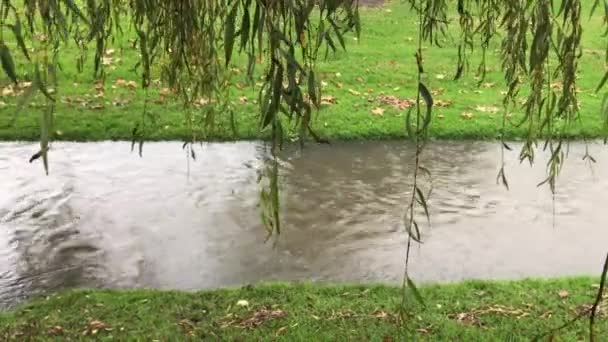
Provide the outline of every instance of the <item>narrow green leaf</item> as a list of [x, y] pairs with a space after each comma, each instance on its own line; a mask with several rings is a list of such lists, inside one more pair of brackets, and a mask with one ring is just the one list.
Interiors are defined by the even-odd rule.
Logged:
[[9, 25], [14, 35], [18, 45], [20, 48], [23, 54], [29, 62], [30, 61], [31, 61], [29, 54], [29, 53], [25, 44], [24, 37], [23, 38], [21, 23], [18, 16], [14, 25]]
[[430, 225], [430, 216], [426, 199], [424, 195], [418, 186], [415, 187], [418, 199], [418, 203], [423, 207], [425, 214]]
[[249, 38], [250, 34], [250, 18], [249, 9], [247, 5], [246, 4], [242, 20], [241, 27], [240, 32], [241, 30], [241, 40], [240, 44], [241, 50], [245, 48]]
[[338, 26], [333, 19], [329, 18], [329, 20], [331, 24], [334, 29], [334, 31], [343, 50], [344, 50], [345, 52], [346, 48], [345, 42], [343, 36], [340, 31]]
[[224, 36], [225, 63], [226, 67], [228, 66], [231, 60], [234, 44], [235, 39], [236, 23], [235, 24], [238, 5], [238, 1], [235, 1], [233, 6], [228, 15], [227, 20], [225, 25]]
[[16, 84], [18, 83], [16, 74], [15, 69], [14, 61], [11, 54], [9, 49], [4, 42], [0, 42], [0, 60], [4, 71], [11, 80]]
[[15, 112], [14, 113], [10, 123], [9, 122], [9, 127], [13, 126], [17, 118], [23, 109], [29, 102], [34, 95], [36, 91], [38, 88], [37, 84], [33, 83], [31, 86], [26, 89], [19, 99], [17, 103]]
[[410, 139], [415, 140], [416, 138], [416, 134], [414, 133], [414, 129], [412, 125], [412, 117], [411, 115], [413, 107], [412, 105], [408, 110], [406, 114], [406, 130]]
[[46, 108], [41, 114], [41, 122], [40, 126], [41, 130], [40, 139], [40, 149], [44, 167], [46, 175], [50, 174], [49, 173], [48, 158], [48, 152], [50, 137], [50, 133], [52, 130], [52, 116], [53, 106], [47, 104]]
[[423, 125], [421, 129], [419, 127], [420, 131], [421, 131], [425, 129], [429, 126], [432, 116], [432, 112], [433, 100], [430, 92], [426, 86], [422, 83], [419, 83], [419, 90], [421, 95], [426, 103], [427, 109], [426, 115], [423, 121]]
[[90, 26], [91, 25], [88, 19], [84, 14], [79, 8], [74, 1], [70, 0], [64, 0], [64, 1], [69, 9], [73, 12], [84, 22], [88, 25]]
[[414, 283], [408, 275], [407, 278], [407, 284], [409, 289], [411, 290], [414, 295], [414, 296], [419, 303], [426, 307], [426, 305], [423, 298], [418, 289]]
[[317, 90], [315, 76], [314, 72], [311, 68], [308, 72], [308, 93], [311, 100], [313, 104], [317, 107], [320, 105], [318, 101]]
[[608, 72], [606, 72], [600, 82], [597, 88], [596, 87], [596, 92], [600, 92], [599, 91], [605, 84], [607, 80], [608, 82]]
[[54, 102], [55, 102], [55, 99], [51, 96], [42, 80], [42, 78], [39, 67], [36, 63], [35, 72], [35, 80], [34, 84], [36, 84], [37, 85], [39, 90], [50, 100]]

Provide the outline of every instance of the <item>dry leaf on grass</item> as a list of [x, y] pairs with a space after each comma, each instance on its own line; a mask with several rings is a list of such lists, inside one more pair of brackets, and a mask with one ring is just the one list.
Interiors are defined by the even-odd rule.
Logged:
[[93, 320], [88, 323], [88, 325], [86, 329], [83, 333], [83, 335], [96, 335], [100, 330], [111, 331], [112, 329], [107, 326], [107, 324], [102, 321], [98, 320]]
[[64, 328], [60, 326], [55, 326], [48, 330], [49, 335], [55, 336], [62, 335], [64, 332]]
[[465, 112], [461, 113], [461, 118], [466, 119], [472, 119], [474, 115], [473, 113], [469, 112]]
[[475, 108], [475, 110], [482, 112], [488, 113], [495, 114], [499, 112], [499, 108], [495, 106], [485, 106], [477, 105]]
[[197, 107], [205, 106], [205, 105], [209, 104], [209, 102], [208, 100], [203, 98], [199, 98], [199, 99], [193, 101], [193, 104]]
[[114, 61], [112, 57], [102, 57], [102, 64], [108, 66], [106, 65], [111, 65], [113, 62]]
[[327, 105], [336, 104], [337, 102], [337, 100], [335, 96], [327, 95], [322, 95], [321, 98], [321, 102], [320, 100], [321, 105]]
[[439, 99], [434, 101], [434, 106], [439, 107], [448, 107], [452, 105], [453, 103], [452, 101], [448, 100], [441, 100]]
[[360, 92], [352, 89], [349, 89], [348, 92], [353, 95], [358, 96], [362, 95], [361, 94]]
[[173, 93], [173, 90], [170, 88], [168, 88], [164, 87], [166, 88], [161, 88], [159, 92], [160, 95], [169, 95]]
[[442, 95], [444, 93], [445, 89], [443, 88], [435, 88], [431, 90], [432, 95], [435, 96]]
[[383, 116], [385, 110], [383, 108], [378, 107], [374, 108], [371, 112], [376, 116]]
[[382, 95], [377, 97], [377, 100], [381, 103], [392, 106], [396, 109], [401, 110], [408, 108], [415, 104], [415, 100], [413, 99], [405, 99], [399, 98], [395, 96], [389, 95]]
[[276, 309], [271, 310], [267, 308], [263, 308], [254, 312], [247, 317], [241, 320], [239, 323], [240, 326], [246, 328], [254, 328], [270, 320], [279, 319], [285, 317], [286, 313], [282, 310]]
[[493, 305], [488, 307], [475, 309], [471, 310], [471, 311], [448, 315], [448, 318], [457, 320], [460, 324], [472, 325], [480, 327], [484, 324], [479, 320], [480, 316], [490, 314], [508, 316], [514, 316], [518, 319], [525, 317], [531, 314], [525, 310], [501, 305]]

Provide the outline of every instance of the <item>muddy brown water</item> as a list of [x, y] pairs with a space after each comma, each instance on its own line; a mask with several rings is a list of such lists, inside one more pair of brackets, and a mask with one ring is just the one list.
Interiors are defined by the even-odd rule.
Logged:
[[[51, 175], [45, 177], [40, 164], [26, 162], [37, 146], [30, 143], [0, 143], [0, 300], [4, 306], [34, 295], [72, 287], [146, 287], [190, 290], [277, 280], [398, 283], [402, 279], [406, 237], [401, 222], [412, 179], [412, 147], [404, 142], [337, 143], [286, 152], [282, 159], [284, 226], [276, 245], [263, 242], [267, 235], [259, 221], [257, 176], [266, 154], [261, 143], [249, 142], [208, 144], [197, 148], [197, 160], [188, 162], [179, 142], [146, 143], [143, 159], [131, 152], [129, 143], [106, 142], [102, 143], [55, 143], [50, 159]], [[415, 281], [426, 282], [597, 274], [608, 247], [608, 212], [604, 209], [608, 200], [608, 147], [591, 143], [590, 150], [598, 162], [591, 168], [582, 160], [584, 145], [572, 143], [553, 206], [548, 188], [537, 188], [545, 173], [546, 156], [539, 150], [535, 167], [518, 163], [516, 151], [506, 154], [509, 192], [495, 182], [500, 161], [499, 144], [483, 142], [434, 142], [429, 145], [423, 162], [433, 173], [434, 188], [430, 201], [432, 225], [424, 227], [423, 244], [412, 249], [410, 271]]]

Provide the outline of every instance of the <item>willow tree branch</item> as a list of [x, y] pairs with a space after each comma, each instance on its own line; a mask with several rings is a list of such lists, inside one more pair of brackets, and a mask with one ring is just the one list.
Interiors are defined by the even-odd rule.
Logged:
[[595, 341], [594, 326], [598, 307], [602, 300], [605, 284], [606, 278], [608, 271], [608, 253], [607, 255], [604, 264], [600, 282], [600, 286], [598, 290], [596, 298], [592, 308], [591, 307], [590, 324], [589, 328], [590, 340], [591, 342]]

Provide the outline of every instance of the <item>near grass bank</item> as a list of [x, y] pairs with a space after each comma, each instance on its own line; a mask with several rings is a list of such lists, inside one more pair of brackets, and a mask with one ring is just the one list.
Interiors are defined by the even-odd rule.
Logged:
[[[400, 326], [397, 321], [401, 299], [400, 288], [377, 285], [326, 286], [308, 283], [300, 284], [287, 284], [279, 283], [192, 293], [150, 290], [74, 290], [33, 301], [14, 310], [0, 315], [0, 336], [1, 340], [86, 339], [94, 336], [102, 340], [125, 340], [166, 341], [179, 339], [206, 340], [257, 340], [312, 341], [335, 340], [410, 341], [414, 340], [449, 341], [511, 341], [528, 340], [559, 326], [585, 312], [593, 302], [597, 289], [597, 278], [562, 278], [549, 280], [493, 281], [489, 282], [471, 281], [461, 283], [423, 286], [420, 290], [425, 300], [426, 309], [412, 300], [407, 305], [410, 311], [406, 326]], [[584, 318], [556, 333], [554, 341], [575, 341], [588, 339], [588, 319]], [[603, 303], [596, 326], [596, 334], [602, 341], [608, 334], [608, 303]]]
[[[318, 69], [323, 79], [323, 106], [313, 124], [319, 135], [332, 139], [367, 139], [400, 138], [405, 137], [404, 116], [416, 95], [417, 78], [414, 54], [416, 48], [417, 18], [403, 1], [392, 1], [383, 6], [361, 9], [363, 32], [359, 42], [351, 34], [347, 38], [347, 52], [340, 52], [319, 63]], [[107, 72], [106, 87], [97, 86], [92, 77], [92, 58], [86, 71], [80, 75], [76, 70], [76, 56], [69, 53], [70, 47], [63, 47], [54, 140], [131, 140], [133, 128], [142, 118], [144, 94], [139, 88], [139, 75], [133, 68], [137, 61], [138, 50], [130, 46], [134, 33], [125, 28], [125, 35], [117, 37], [114, 46], [109, 47], [103, 61]], [[502, 125], [502, 93], [505, 89], [499, 55], [499, 39], [492, 42], [488, 56], [488, 76], [479, 88], [474, 73], [482, 51], [478, 49], [471, 56], [471, 71], [461, 80], [454, 81], [460, 30], [454, 5], [454, 11], [449, 19], [453, 21], [448, 37], [442, 42], [443, 48], [425, 46], [425, 83], [434, 96], [436, 106], [430, 133], [432, 137], [442, 139], [494, 139], [499, 137]], [[582, 45], [583, 51], [578, 82], [581, 111], [581, 118], [567, 134], [573, 138], [598, 138], [603, 132], [600, 110], [603, 94], [594, 93], [605, 68], [605, 41], [601, 36], [604, 31], [602, 15], [596, 15], [584, 23]], [[234, 64], [230, 92], [238, 124], [234, 135], [227, 115], [221, 115], [215, 131], [208, 135], [208, 139], [231, 140], [264, 138], [267, 134], [258, 130], [258, 106], [256, 102], [260, 84], [246, 85], [245, 64], [242, 58]], [[148, 109], [153, 117], [147, 119], [147, 128], [154, 127], [145, 137], [149, 140], [165, 140], [186, 139], [193, 136], [185, 123], [184, 109], [167, 90], [156, 84], [150, 91]], [[4, 88], [0, 93], [0, 140], [38, 140], [40, 108], [43, 98], [38, 96], [16, 121], [14, 127], [8, 127], [16, 107], [18, 90]], [[507, 139], [521, 138], [526, 129], [514, 125], [521, 117], [521, 113], [514, 112], [506, 128]], [[21, 74], [27, 70], [14, 42], [7, 42], [15, 53], [17, 69]], [[583, 0], [583, 11], [586, 19], [594, 0]], [[258, 66], [258, 77], [265, 65], [261, 62]], [[560, 85], [557, 81], [552, 86], [559, 91]], [[202, 108], [193, 108], [196, 115]]]

